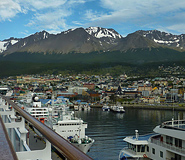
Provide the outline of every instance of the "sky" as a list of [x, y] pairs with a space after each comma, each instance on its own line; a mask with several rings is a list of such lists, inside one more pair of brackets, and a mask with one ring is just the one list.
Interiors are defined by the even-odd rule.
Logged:
[[0, 0], [0, 41], [7, 39], [11, 37], [19, 38], [23, 38], [35, 33], [40, 32], [44, 30], [50, 33], [56, 34], [65, 31], [69, 29], [83, 27], [83, 28], [94, 27], [112, 28], [124, 37], [138, 30], [154, 30], [154, 29], [178, 35], [185, 34], [185, 0], [116, 0]]

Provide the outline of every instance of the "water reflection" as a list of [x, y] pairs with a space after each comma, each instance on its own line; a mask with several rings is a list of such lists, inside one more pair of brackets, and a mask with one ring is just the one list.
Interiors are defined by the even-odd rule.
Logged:
[[[89, 156], [96, 160], [118, 160], [119, 151], [126, 145], [123, 141], [123, 138], [126, 136], [134, 135], [136, 128], [139, 132], [139, 134], [144, 134], [151, 133], [156, 125], [158, 125], [165, 121], [172, 120], [173, 115], [173, 111], [165, 110], [166, 111], [160, 110], [154, 110], [132, 109], [126, 109], [125, 113], [104, 112], [99, 108], [94, 108], [87, 112], [81, 111], [75, 112], [77, 117], [81, 117], [84, 121], [88, 122], [88, 127], [86, 130], [86, 134], [96, 140], [91, 149], [88, 153]], [[177, 117], [185, 118], [184, 112], [179, 112], [175, 111], [174, 114], [175, 119], [179, 118]]]
[[119, 119], [123, 119], [125, 114], [126, 113], [115, 113], [117, 118]]

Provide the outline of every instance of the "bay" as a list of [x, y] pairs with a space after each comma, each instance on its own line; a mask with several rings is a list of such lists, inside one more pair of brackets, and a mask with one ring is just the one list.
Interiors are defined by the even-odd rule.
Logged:
[[124, 113], [106, 112], [99, 108], [93, 108], [89, 111], [75, 111], [75, 116], [82, 119], [89, 124], [86, 130], [86, 135], [87, 135], [95, 140], [95, 142], [87, 154], [95, 160], [118, 160], [120, 150], [126, 146], [126, 144], [123, 140], [124, 137], [129, 136], [135, 135], [135, 130], [138, 130], [140, 135], [144, 134], [151, 133], [155, 127], [165, 121], [171, 120], [174, 114], [174, 118], [177, 119], [180, 112], [183, 118], [184, 112], [175, 111], [167, 110], [156, 110], [134, 109], [124, 109], [127, 111]]

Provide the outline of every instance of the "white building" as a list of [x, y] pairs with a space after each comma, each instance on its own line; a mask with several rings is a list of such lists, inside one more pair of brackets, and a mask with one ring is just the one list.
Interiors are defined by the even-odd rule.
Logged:
[[68, 88], [68, 92], [72, 93], [76, 93], [75, 92], [79, 94], [82, 94], [83, 92], [88, 90], [88, 88], [86, 87], [82, 87], [76, 86], [78, 87], [70, 87]]

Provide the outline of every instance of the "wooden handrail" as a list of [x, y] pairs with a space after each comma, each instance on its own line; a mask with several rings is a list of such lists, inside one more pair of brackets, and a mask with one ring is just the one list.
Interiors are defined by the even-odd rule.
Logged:
[[8, 102], [11, 106], [12, 107], [23, 117], [37, 129], [49, 142], [60, 150], [67, 159], [72, 160], [91, 160], [93, 159], [81, 151], [76, 147], [74, 146], [65, 139], [55, 132], [50, 128], [36, 119], [27, 112], [13, 102], [8, 98], [0, 94], [0, 96]]

